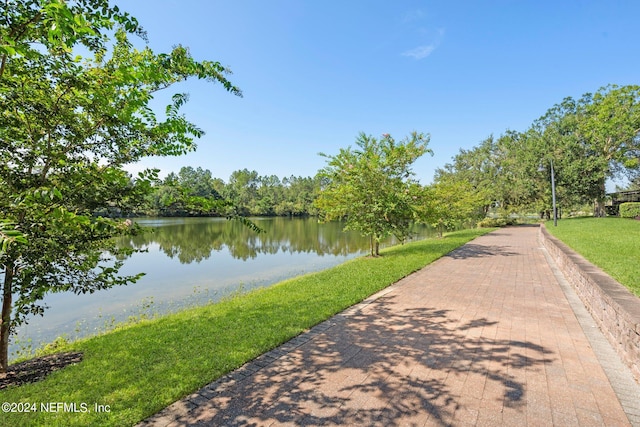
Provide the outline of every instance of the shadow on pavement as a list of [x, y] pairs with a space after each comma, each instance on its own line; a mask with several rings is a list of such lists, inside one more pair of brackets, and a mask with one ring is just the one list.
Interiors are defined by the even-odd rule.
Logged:
[[439, 425], [451, 425], [455, 411], [461, 410], [461, 394], [478, 393], [477, 398], [487, 399], [487, 390], [494, 390], [496, 403], [514, 408], [525, 404], [525, 369], [544, 369], [543, 365], [552, 361], [551, 351], [530, 342], [501, 339], [490, 339], [481, 333], [484, 328], [497, 328], [496, 323], [483, 318], [462, 324], [449, 310], [409, 309], [399, 312], [388, 309], [395, 296], [381, 297], [361, 311], [331, 320], [339, 326], [330, 328], [299, 348], [230, 387], [220, 387], [214, 399], [193, 410], [191, 416], [203, 425], [251, 426], [289, 423], [295, 425], [411, 425], [413, 418], [418, 423], [428, 419]]
[[491, 246], [469, 243], [453, 251], [446, 255], [446, 257], [457, 259], [478, 258], [482, 257], [503, 256], [513, 256], [520, 255], [520, 253], [507, 250], [504, 246]]

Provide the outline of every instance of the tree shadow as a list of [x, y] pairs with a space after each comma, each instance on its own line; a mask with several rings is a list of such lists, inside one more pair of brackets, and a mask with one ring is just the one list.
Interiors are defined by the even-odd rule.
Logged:
[[446, 255], [446, 257], [457, 259], [480, 258], [496, 256], [513, 256], [520, 255], [519, 253], [506, 250], [504, 246], [492, 245], [481, 245], [470, 243], [468, 243]]
[[200, 391], [207, 403], [197, 402], [189, 414], [189, 421], [177, 420], [176, 425], [203, 425], [252, 426], [290, 423], [294, 425], [375, 425], [396, 426], [413, 419], [419, 424], [427, 420], [441, 426], [451, 425], [456, 411], [464, 409], [461, 397], [471, 386], [466, 381], [479, 381], [497, 389], [496, 400], [506, 407], [518, 407], [525, 404], [524, 371], [552, 361], [550, 351], [532, 342], [503, 339], [491, 339], [482, 335], [482, 329], [495, 327], [496, 323], [483, 318], [461, 324], [448, 310], [425, 308], [408, 309], [400, 312], [389, 310], [389, 303], [396, 297], [389, 296], [378, 299], [361, 310], [337, 316], [315, 327], [308, 333], [246, 365], [243, 369], [246, 374], [229, 376]]

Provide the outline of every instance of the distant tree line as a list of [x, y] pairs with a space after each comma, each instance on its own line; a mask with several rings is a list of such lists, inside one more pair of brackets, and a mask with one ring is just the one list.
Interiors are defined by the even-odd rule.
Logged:
[[[318, 211], [314, 204], [320, 190], [320, 178], [293, 176], [280, 178], [275, 175], [260, 175], [257, 171], [245, 169], [234, 171], [226, 182], [222, 179], [213, 176], [211, 170], [186, 166], [180, 169], [178, 173], [171, 172], [163, 179], [157, 179], [147, 192], [138, 192], [142, 197], [132, 199], [128, 205], [110, 206], [97, 213], [113, 215], [187, 216], [316, 216]], [[133, 180], [130, 187], [135, 188], [137, 184]]]

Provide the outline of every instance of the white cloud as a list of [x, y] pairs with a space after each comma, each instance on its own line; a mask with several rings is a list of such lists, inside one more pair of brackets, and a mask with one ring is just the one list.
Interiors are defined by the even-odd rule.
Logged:
[[429, 44], [419, 46], [415, 48], [405, 51], [400, 55], [411, 57], [417, 60], [423, 59], [427, 57], [439, 46], [442, 39], [444, 35], [444, 29], [439, 29], [435, 37], [435, 40]]
[[430, 55], [436, 48], [435, 44], [430, 44], [432, 45], [419, 46], [413, 49], [403, 52], [402, 55], [412, 57], [417, 60], [423, 59]]

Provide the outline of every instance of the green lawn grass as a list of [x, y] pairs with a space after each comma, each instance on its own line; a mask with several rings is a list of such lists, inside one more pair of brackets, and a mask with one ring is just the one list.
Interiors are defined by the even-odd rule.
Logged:
[[640, 222], [632, 219], [608, 217], [606, 218], [585, 218], [563, 219], [558, 222], [558, 226], [554, 227], [552, 222], [547, 222], [546, 227], [548, 231], [591, 262], [599, 267], [616, 280], [625, 286], [635, 295], [640, 296], [640, 275], [638, 270], [640, 263]]
[[[0, 417], [0, 426], [58, 425], [63, 426], [128, 426], [138, 422], [252, 359], [428, 264], [468, 241], [491, 230], [479, 229], [452, 233], [441, 239], [429, 239], [383, 250], [380, 258], [362, 257], [323, 271], [298, 277], [208, 306], [189, 309], [179, 313], [127, 327], [99, 336], [73, 343], [61, 350], [75, 350], [84, 352], [83, 362], [54, 373], [41, 382], [0, 390], [0, 402], [36, 402], [38, 411], [34, 413], [3, 413]], [[50, 413], [41, 412], [39, 404], [47, 402], [75, 403], [79, 409], [85, 403], [90, 411], [77, 413], [64, 412]], [[109, 406], [109, 412], [93, 412], [94, 404]]]

